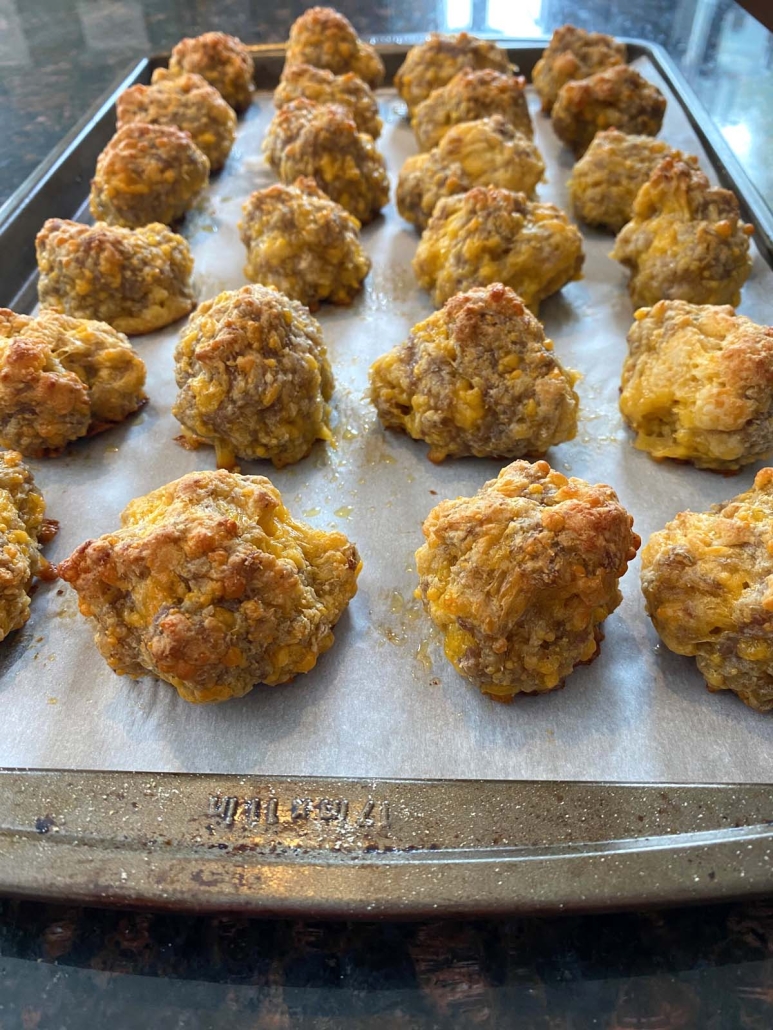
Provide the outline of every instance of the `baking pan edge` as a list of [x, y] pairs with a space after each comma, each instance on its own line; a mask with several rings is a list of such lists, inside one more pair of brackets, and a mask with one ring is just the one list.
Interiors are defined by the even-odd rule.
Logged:
[[770, 893], [773, 844], [773, 796], [768, 785], [645, 785], [544, 781], [429, 781], [304, 779], [182, 774], [1, 770], [0, 775], [0, 892], [19, 896], [96, 904], [336, 918], [414, 918], [427, 916], [578, 912], [712, 901]]

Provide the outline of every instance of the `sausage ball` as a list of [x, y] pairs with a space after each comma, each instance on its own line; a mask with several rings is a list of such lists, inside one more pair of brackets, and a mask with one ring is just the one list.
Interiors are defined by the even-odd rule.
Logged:
[[315, 7], [305, 11], [291, 26], [286, 54], [286, 66], [305, 64], [328, 70], [337, 75], [353, 72], [369, 86], [375, 90], [383, 81], [385, 72], [383, 62], [373, 46], [362, 41], [347, 18], [336, 10], [326, 7]]
[[545, 166], [538, 149], [532, 140], [518, 132], [500, 114], [489, 118], [457, 124], [444, 135], [439, 145], [429, 152], [408, 157], [400, 173], [396, 194], [397, 208], [402, 217], [421, 229], [425, 228], [439, 199], [467, 191], [475, 186], [497, 186], [531, 195], [544, 174]]
[[448, 84], [436, 90], [417, 107], [411, 123], [420, 150], [429, 150], [438, 145], [446, 133], [456, 124], [499, 115], [523, 135], [532, 138], [533, 128], [527, 107], [524, 78], [490, 69], [478, 70], [464, 69], [452, 78]]
[[182, 332], [174, 354], [176, 382], [179, 389], [173, 412], [195, 443], [202, 440], [215, 447], [218, 467], [233, 467], [236, 459], [270, 459], [278, 469], [306, 456], [317, 439], [332, 439], [328, 425], [328, 404], [334, 385], [320, 326], [303, 305], [264, 285], [249, 285], [235, 291], [226, 291], [199, 306]]
[[296, 100], [282, 108], [273, 119], [263, 144], [267, 161], [276, 169], [281, 180], [291, 185], [299, 176], [313, 178], [321, 190], [351, 213], [363, 224], [372, 221], [389, 199], [389, 183], [383, 156], [377, 151], [372, 137], [358, 131], [356, 123], [347, 109], [337, 105], [315, 105], [310, 110], [308, 101]]
[[48, 577], [49, 566], [40, 549], [56, 534], [56, 523], [45, 518], [45, 502], [28, 468], [24, 465], [18, 452], [8, 451], [0, 454], [0, 640], [21, 627], [28, 621], [30, 612], [30, 590], [35, 576]]
[[491, 41], [482, 40], [463, 32], [454, 36], [431, 33], [424, 42], [411, 48], [394, 78], [394, 85], [407, 104], [409, 115], [413, 115], [419, 104], [428, 98], [433, 91], [447, 84], [462, 69], [480, 70], [490, 68], [507, 74], [513, 70], [506, 52]]
[[560, 140], [571, 147], [577, 157], [581, 156], [591, 143], [597, 131], [613, 127], [630, 134], [656, 135], [661, 127], [666, 106], [666, 99], [657, 87], [628, 65], [618, 65], [578, 81], [571, 81], [562, 87], [554, 104], [551, 117], [554, 130]]
[[116, 102], [118, 128], [138, 122], [148, 124], [174, 126], [189, 133], [195, 144], [206, 156], [213, 172], [223, 167], [236, 137], [236, 114], [217, 90], [201, 76], [194, 73], [171, 74], [167, 69], [158, 68], [154, 71], [150, 85], [136, 85], [123, 92]]
[[583, 261], [582, 237], [560, 209], [549, 203], [530, 202], [524, 194], [493, 187], [477, 187], [465, 193], [444, 198], [439, 201], [419, 243], [412, 266], [420, 286], [431, 291], [433, 301], [438, 308], [456, 293], [475, 287], [500, 282], [516, 291], [526, 305], [536, 314], [541, 300], [557, 291], [569, 281], [580, 278]]
[[613, 128], [597, 133], [586, 152], [575, 165], [567, 185], [576, 215], [587, 224], [617, 232], [631, 219], [634, 201], [639, 190], [647, 181], [658, 164], [667, 156], [697, 165], [697, 158], [684, 155], [662, 141], [646, 135], [630, 135]]
[[705, 512], [682, 511], [662, 530], [653, 534], [643, 549], [641, 579], [648, 614], [663, 643], [676, 654], [694, 657], [710, 691], [732, 690], [750, 707], [762, 712], [773, 710], [773, 468], [758, 471], [752, 489]]
[[336, 104], [346, 108], [356, 123], [359, 131], [366, 133], [375, 139], [379, 137], [382, 127], [376, 97], [364, 81], [352, 72], [336, 76], [330, 71], [307, 64], [285, 66], [278, 86], [273, 95], [275, 107], [280, 109], [290, 102], [303, 97], [318, 104]]
[[573, 387], [577, 374], [564, 369], [552, 353], [553, 342], [546, 339], [542, 326], [510, 288], [497, 284], [453, 296], [442, 309], [412, 328], [409, 339], [375, 361], [370, 370], [370, 397], [385, 427], [405, 430], [412, 438], [426, 441], [430, 446], [429, 459], [438, 463], [450, 455], [507, 458], [543, 455], [548, 448], [576, 436], [578, 399]]
[[71, 441], [107, 428], [123, 420], [145, 402], [145, 366], [124, 335], [102, 322], [80, 319], [44, 310], [35, 318], [0, 308], [0, 444], [32, 457], [42, 457], [56, 455]]
[[636, 434], [636, 446], [658, 458], [671, 458], [689, 461], [701, 468], [732, 469], [763, 459], [773, 452], [773, 327], [757, 325], [728, 306], [695, 305], [679, 300], [662, 300], [651, 308], [638, 309], [628, 337], [629, 354], [623, 366], [620, 411]]
[[129, 229], [100, 222], [90, 226], [67, 220], [49, 219], [37, 235], [38, 292], [41, 307], [75, 317], [101, 321], [128, 335], [148, 333], [164, 327], [189, 313], [196, 306], [192, 283], [193, 259], [187, 241], [160, 223]]
[[221, 470], [191, 473], [130, 503], [121, 515], [121, 529], [81, 544], [58, 568], [60, 576], [78, 591], [80, 612], [95, 623], [97, 647], [116, 674], [139, 677], [150, 673], [172, 685], [184, 700], [197, 703], [221, 701], [247, 694], [258, 682], [276, 686], [313, 667], [334, 642], [332, 629], [354, 595], [361, 564], [356, 548], [342, 533], [321, 531], [294, 520], [283, 504], [279, 491], [263, 476], [243, 476]]
[[173, 126], [132, 123], [120, 128], [98, 158], [95, 175], [91, 182], [90, 209], [95, 220], [133, 228], [157, 222], [170, 225], [182, 218], [208, 183], [210, 161], [193, 142], [189, 134]]
[[315, 311], [324, 299], [337, 304], [349, 304], [360, 290], [371, 264], [360, 242], [358, 220], [324, 194], [312, 179], [299, 179], [292, 185], [276, 184], [253, 193], [243, 207], [243, 218], [239, 225], [241, 238], [247, 249], [248, 257], [244, 271], [247, 279], [273, 287]]
[[209, 32], [197, 37], [182, 39], [172, 50], [169, 63], [169, 70], [174, 76], [189, 72], [200, 75], [216, 89], [227, 103], [238, 113], [250, 106], [253, 88], [253, 60], [248, 48], [236, 37], [220, 32]]
[[443, 633], [446, 656], [459, 672], [497, 700], [509, 702], [516, 693], [541, 693], [557, 689], [578, 664], [589, 664], [599, 653], [603, 621], [623, 600], [617, 585], [641, 542], [632, 530], [633, 520], [610, 487], [560, 475], [545, 462], [515, 461], [474, 495], [441, 502], [429, 514], [422, 529], [427, 541], [416, 553], [420, 596], [429, 615]]
[[542, 109], [547, 115], [551, 112], [560, 89], [571, 80], [580, 80], [612, 67], [624, 64], [627, 56], [625, 44], [619, 42], [611, 36], [596, 32], [589, 32], [568, 24], [555, 30], [547, 47], [534, 67], [532, 81], [542, 102]]
[[323, 300], [336, 304], [350, 304], [358, 294], [370, 269], [370, 261], [360, 241], [360, 222], [320, 190], [313, 179], [299, 179], [291, 186], [276, 183], [252, 194], [242, 208], [243, 217], [239, 224], [242, 242], [247, 249], [247, 261], [243, 273], [249, 279], [280, 290], [282, 294], [304, 304], [313, 312]]
[[737, 197], [729, 190], [711, 187], [705, 175], [692, 164], [668, 157], [660, 163], [636, 196], [631, 220], [618, 235], [611, 256], [630, 270], [629, 292], [635, 307], [650, 306], [662, 299], [680, 299], [696, 304], [739, 304], [742, 287], [752, 268], [749, 240], [754, 228], [742, 221]]

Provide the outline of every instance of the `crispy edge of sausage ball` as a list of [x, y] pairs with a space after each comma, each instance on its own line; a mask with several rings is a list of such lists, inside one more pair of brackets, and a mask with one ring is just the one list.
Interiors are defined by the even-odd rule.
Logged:
[[10, 633], [22, 627], [29, 620], [31, 600], [30, 591], [34, 577], [46, 579], [55, 578], [55, 574], [42, 554], [41, 547], [57, 533], [57, 523], [45, 517], [46, 508], [42, 493], [36, 485], [32, 474], [17, 451], [0, 452], [0, 640], [4, 640]]

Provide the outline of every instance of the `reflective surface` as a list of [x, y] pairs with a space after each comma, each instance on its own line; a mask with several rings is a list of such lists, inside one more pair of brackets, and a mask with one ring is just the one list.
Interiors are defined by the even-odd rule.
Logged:
[[466, 1030], [473, 1027], [548, 1030], [767, 1030], [773, 1025], [773, 907], [760, 905], [551, 920], [528, 919], [495, 923], [319, 924], [125, 913], [10, 903], [0, 906], [0, 1025], [6, 1030], [280, 1030]]
[[[259, 0], [198, 0], [194, 4], [183, 0], [0, 0], [0, 202], [5, 200], [132, 59], [171, 48], [179, 38], [215, 28], [233, 32], [249, 42], [273, 42], [285, 39], [291, 20], [312, 3], [287, 0], [280, 4]], [[766, 199], [773, 199], [773, 164], [770, 160], [770, 141], [773, 137], [773, 36], [732, 0], [645, 0], [635, 3], [601, 0], [397, 0], [366, 4], [353, 0], [338, 0], [337, 6], [351, 18], [362, 35], [387, 37], [407, 33], [421, 34], [431, 29], [458, 30], [531, 38], [547, 35], [567, 20], [586, 28], [647, 39], [663, 44], [696, 89]]]

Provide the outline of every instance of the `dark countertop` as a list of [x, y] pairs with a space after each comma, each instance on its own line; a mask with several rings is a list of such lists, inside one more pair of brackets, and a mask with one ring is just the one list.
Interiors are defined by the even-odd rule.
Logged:
[[769, 1030], [773, 1024], [773, 905], [758, 904], [578, 918], [388, 924], [320, 924], [100, 911], [6, 902], [0, 905], [0, 1021], [3, 1030], [244, 1030], [453, 1030], [474, 1027], [526, 1030]]
[[[329, 924], [117, 912], [0, 901], [0, 1030], [80, 1030], [84, 1027], [220, 1030], [353, 1027], [434, 1028], [518, 1026], [519, 1030], [692, 1030], [769, 1030], [773, 1025], [773, 901], [638, 914], [459, 923]], [[219, 27], [252, 42], [282, 40], [292, 19], [309, 4], [288, 0], [275, 5], [257, 0], [0, 0], [0, 203], [8, 197], [133, 58], [170, 48], [179, 37]], [[764, 196], [773, 198], [773, 37], [731, 0], [643, 0], [639, 5], [590, 0], [465, 0], [362, 3], [339, 0], [338, 5], [366, 37], [462, 27], [520, 37], [544, 36], [564, 21], [661, 42], [676, 60]]]

